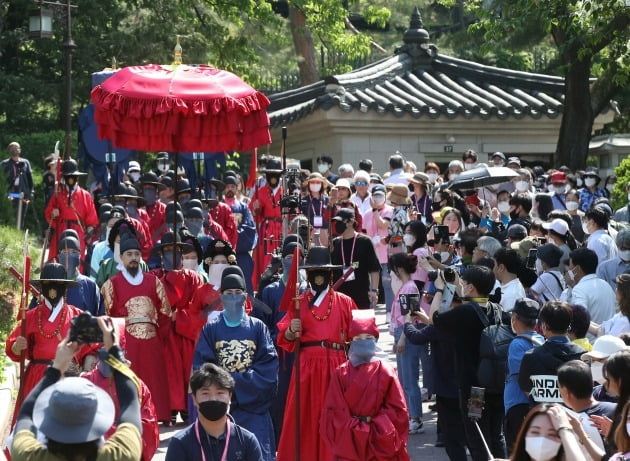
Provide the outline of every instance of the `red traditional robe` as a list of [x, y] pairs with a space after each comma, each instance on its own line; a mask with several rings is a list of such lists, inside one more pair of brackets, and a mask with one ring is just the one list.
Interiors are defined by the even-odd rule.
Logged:
[[209, 210], [209, 214], [215, 222], [221, 226], [227, 237], [227, 241], [231, 244], [233, 248], [236, 248], [238, 238], [238, 234], [232, 210], [230, 206], [223, 202], [219, 202], [216, 206]]
[[[281, 209], [279, 204], [282, 194], [281, 186], [276, 188], [275, 194], [267, 184], [258, 189], [250, 205], [253, 213], [258, 231], [258, 243], [255, 249], [254, 257], [253, 286], [258, 286], [258, 279], [270, 262], [272, 252], [282, 244], [282, 222]], [[259, 206], [258, 210], [253, 209], [253, 203], [258, 200]]]
[[151, 240], [154, 242], [158, 242], [167, 231], [166, 218], [166, 205], [160, 201], [156, 201], [154, 205], [146, 206], [146, 210], [148, 217], [148, 224], [151, 231]]
[[189, 315], [190, 303], [196, 292], [202, 288], [204, 284], [203, 280], [196, 272], [186, 269], [167, 271], [161, 268], [150, 272], [159, 278], [166, 292], [173, 314], [174, 328], [171, 328], [165, 342], [165, 357], [169, 367], [165, 370], [168, 381], [168, 385], [170, 405], [171, 410], [183, 411], [187, 410], [187, 390], [192, 368], [192, 361], [197, 338], [195, 334], [197, 327]]
[[[142, 461], [150, 461], [158, 448], [160, 442], [158, 421], [156, 417], [155, 407], [148, 387], [140, 380], [141, 387], [140, 392], [140, 405], [142, 428]], [[120, 410], [116, 387], [113, 376], [106, 377], [96, 368], [88, 373], [84, 373], [80, 376], [90, 381], [108, 393], [112, 399], [115, 405], [115, 421], [109, 430], [105, 435], [105, 439], [109, 439], [115, 431], [117, 426], [116, 422], [119, 418]]]
[[[53, 229], [49, 245], [49, 252], [48, 259], [50, 260], [56, 257], [58, 252], [58, 243], [62, 232], [67, 229], [73, 229], [77, 231], [81, 245], [82, 259], [85, 257], [85, 232], [88, 227], [98, 228], [99, 222], [93, 199], [89, 192], [77, 185], [76, 185], [72, 194], [70, 204], [68, 200], [68, 189], [64, 186], [50, 199], [45, 209], [45, 219], [50, 224]], [[59, 215], [53, 221], [52, 216], [52, 209], [59, 209]]]
[[171, 416], [168, 390], [163, 376], [168, 365], [165, 359], [163, 341], [169, 334], [171, 311], [170, 305], [163, 285], [155, 275], [148, 273], [144, 273], [144, 278], [141, 284], [136, 286], [129, 283], [124, 277], [122, 273], [118, 273], [104, 283], [101, 290], [105, 303], [106, 312], [108, 316], [125, 318], [126, 358], [131, 361], [131, 368], [149, 388], [155, 405], [158, 421], [170, 421]]
[[[45, 304], [41, 304], [27, 311], [25, 320], [26, 324], [26, 336], [27, 342], [26, 359], [30, 361], [22, 378], [24, 383], [24, 391], [20, 399], [15, 406], [15, 412], [19, 411], [23, 400], [43, 377], [46, 369], [55, 357], [58, 344], [66, 337], [70, 329], [72, 318], [84, 312], [74, 306], [65, 303], [53, 323], [48, 321], [51, 311]], [[13, 353], [11, 349], [16, 340], [21, 335], [21, 324], [19, 323], [7, 338], [5, 351], [7, 356], [15, 362], [20, 362], [20, 356]], [[82, 348], [77, 356], [77, 361], [87, 353], [87, 348]]]
[[[320, 422], [320, 432], [333, 455], [330, 460], [349, 461], [406, 461], [410, 459], [406, 449], [408, 437], [409, 417], [403, 391], [394, 370], [386, 364], [379, 360], [354, 367], [349, 361], [343, 364], [334, 372], [329, 384]], [[357, 417], [370, 417], [370, 422], [362, 421]]]
[[[321, 435], [319, 429], [319, 423], [329, 382], [336, 368], [346, 361], [345, 351], [317, 346], [300, 347], [299, 365], [300, 369], [300, 449], [302, 461], [316, 461], [332, 459], [332, 454]], [[301, 343], [326, 341], [332, 343], [342, 344], [348, 340], [351, 320], [351, 311], [357, 308], [353, 300], [345, 295], [331, 290], [325, 296], [320, 305], [311, 309], [308, 303], [312, 301], [312, 294], [308, 293], [301, 301], [298, 315], [302, 322], [302, 332]], [[297, 422], [295, 418], [296, 392], [295, 372], [299, 362], [295, 362], [288, 393], [281, 435], [278, 448], [277, 461], [295, 460], [295, 443]], [[290, 352], [295, 351], [295, 342], [286, 341], [284, 334], [296, 314], [292, 309], [278, 322], [278, 346]], [[330, 314], [326, 314], [330, 305]]]
[[145, 262], [149, 260], [153, 246], [153, 241], [151, 238], [151, 231], [146, 223], [138, 219], [127, 217], [133, 224], [136, 231], [137, 238], [141, 248], [142, 257]]

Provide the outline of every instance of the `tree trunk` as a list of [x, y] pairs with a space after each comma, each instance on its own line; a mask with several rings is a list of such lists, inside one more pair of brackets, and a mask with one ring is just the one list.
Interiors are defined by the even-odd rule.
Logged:
[[319, 80], [319, 74], [316, 63], [314, 46], [311, 33], [306, 24], [306, 17], [303, 11], [289, 4], [289, 19], [290, 27], [298, 62], [301, 84], [306, 85], [313, 83]]
[[563, 165], [567, 166], [573, 170], [582, 169], [586, 166], [586, 161], [594, 118], [591, 104], [589, 79], [591, 63], [589, 57], [579, 60], [576, 55], [566, 60], [570, 63], [565, 78], [565, 97], [563, 114], [557, 146], [554, 164], [558, 167]]

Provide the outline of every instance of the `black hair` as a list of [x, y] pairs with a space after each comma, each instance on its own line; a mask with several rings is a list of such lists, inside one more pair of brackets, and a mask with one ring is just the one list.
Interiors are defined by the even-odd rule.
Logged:
[[512, 312], [512, 315], [516, 316], [516, 317], [522, 324], [528, 328], [533, 329], [535, 328], [538, 320], [537, 318], [530, 317], [524, 316], [514, 312]]
[[554, 206], [550, 195], [540, 193], [535, 195], [535, 200], [537, 203], [538, 214], [540, 218], [544, 221], [546, 221], [550, 212], [554, 210]]
[[205, 386], [210, 386], [214, 385], [220, 388], [225, 389], [232, 393], [235, 387], [235, 382], [231, 374], [224, 369], [212, 363], [204, 363], [200, 368], [193, 373], [190, 379], [190, 386], [193, 396], [200, 389]]
[[475, 150], [469, 149], [463, 153], [462, 157], [462, 161], [465, 162], [466, 160], [471, 159], [476, 163], [478, 160], [478, 155]]
[[591, 397], [593, 390], [593, 379], [590, 367], [584, 362], [580, 360], [572, 360], [563, 364], [558, 368], [557, 373], [558, 384], [563, 387], [567, 388], [577, 399], [586, 399]]
[[415, 238], [415, 242], [410, 251], [413, 251], [417, 249], [425, 246], [427, 242], [427, 229], [425, 225], [421, 221], [417, 220], [413, 220], [408, 222], [405, 227], [405, 230], [409, 230]]
[[125, 218], [121, 218], [113, 225], [110, 231], [108, 239], [108, 245], [111, 250], [114, 251], [115, 239], [119, 234], [130, 233], [135, 238], [137, 238], [137, 233], [135, 228], [133, 224], [130, 220]]
[[508, 272], [517, 275], [521, 272], [521, 269], [523, 265], [523, 262], [516, 250], [512, 249], [505, 248], [501, 248], [495, 253], [494, 258], [497, 264], [501, 264], [505, 266]]
[[585, 338], [590, 325], [591, 319], [591, 315], [585, 307], [580, 305], [572, 304], [571, 307], [573, 316], [569, 332], [573, 334], [577, 339]]
[[326, 163], [330, 165], [331, 166], [333, 165], [333, 161], [331, 156], [327, 155], [321, 155], [316, 159], [317, 163]]
[[531, 210], [532, 206], [532, 201], [530, 193], [518, 193], [511, 197], [508, 204], [515, 206], [522, 206], [528, 215]]
[[364, 159], [359, 162], [359, 169], [367, 172], [370, 173], [373, 167], [373, 162], [369, 159]]
[[579, 248], [570, 252], [569, 256], [574, 266], [579, 266], [585, 274], [595, 274], [598, 264], [598, 257], [596, 253], [592, 250], [587, 248]]
[[496, 280], [492, 270], [484, 266], [474, 265], [469, 267], [462, 273], [462, 279], [475, 287], [480, 296], [488, 296], [491, 292], [495, 284]]
[[493, 269], [495, 265], [494, 260], [490, 257], [485, 256], [479, 259], [478, 259], [476, 264], [477, 266], [481, 266], [489, 268], [491, 270]]
[[471, 255], [477, 245], [477, 240], [484, 234], [478, 229], [468, 229], [468, 228], [459, 232], [460, 245], [465, 249], [467, 254]]
[[390, 256], [388, 262], [388, 266], [390, 271], [397, 272], [396, 269], [401, 268], [409, 275], [413, 274], [416, 270], [418, 261], [417, 256], [413, 254], [403, 253], [397, 253]]
[[585, 212], [585, 218], [593, 220], [599, 228], [605, 229], [608, 227], [609, 217], [606, 212], [600, 209], [596, 208], [591, 208]]
[[397, 153], [389, 157], [389, 163], [390, 169], [399, 169], [403, 168], [405, 162], [403, 156], [399, 153], [397, 151]]
[[546, 325], [550, 332], [566, 334], [571, 324], [573, 316], [573, 312], [570, 305], [563, 301], [549, 301], [544, 305], [540, 311], [539, 316], [540, 321]]

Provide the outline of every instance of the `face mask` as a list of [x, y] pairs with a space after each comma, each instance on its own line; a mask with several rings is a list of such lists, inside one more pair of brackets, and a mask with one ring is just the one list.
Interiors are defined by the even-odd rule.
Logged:
[[133, 182], [137, 182], [140, 178], [141, 174], [138, 172], [132, 172], [128, 174]]
[[326, 173], [328, 170], [328, 164], [324, 164], [326, 163], [322, 164], [318, 164], [318, 171], [322, 174]]
[[515, 184], [516, 189], [519, 191], [527, 191], [529, 188], [529, 183], [525, 181], [517, 181]]
[[191, 220], [186, 222], [186, 225], [190, 233], [194, 236], [196, 236], [200, 234], [202, 229], [203, 223], [202, 221], [195, 221]]
[[567, 270], [566, 275], [567, 273], [567, 276], [570, 281], [574, 281], [575, 279], [575, 275], [573, 271], [571, 270]]
[[114, 261], [119, 264], [121, 264], [122, 263], [120, 255], [120, 243], [114, 243]]
[[155, 204], [157, 197], [157, 193], [155, 189], [147, 188], [143, 190], [143, 195], [145, 199], [148, 206], [151, 206]]
[[161, 160], [158, 163], [157, 167], [160, 172], [165, 173], [169, 170], [169, 167], [170, 165], [168, 160], [165, 161]]
[[208, 277], [208, 282], [212, 285], [216, 286], [220, 286], [223, 270], [229, 265], [224, 263], [209, 264]]
[[556, 456], [561, 446], [561, 442], [554, 441], [545, 437], [538, 436], [534, 437], [525, 437], [525, 450], [534, 461], [546, 461]]
[[373, 201], [375, 205], [380, 206], [384, 204], [385, 202], [385, 197], [379, 194], [375, 196], [373, 196]]
[[582, 179], [581, 178], [577, 178], [576, 181], [576, 186], [577, 188], [581, 188], [583, 185], [584, 184]]
[[578, 209], [579, 205], [579, 203], [575, 201], [568, 201], [565, 203], [567, 210], [572, 211], [574, 211]]
[[416, 239], [413, 235], [409, 234], [404, 234], [403, 236], [403, 240], [406, 246], [411, 247], [413, 246], [416, 241]]
[[[162, 257], [162, 266], [165, 271], [171, 271], [175, 269], [180, 269], [182, 266], [182, 254], [178, 251], [175, 252], [171, 250], [167, 251], [164, 251]], [[173, 258], [175, 254], [175, 262]]]
[[515, 219], [518, 218], [519, 215], [517, 210], [513, 210], [515, 211], [510, 212], [510, 217], [511, 219]]
[[126, 208], [126, 201], [123, 199], [119, 199], [114, 201], [114, 205], [118, 207]]
[[590, 234], [588, 227], [588, 226], [587, 222], [582, 222], [582, 229], [585, 235], [586, 234]]
[[329, 286], [330, 280], [331, 275], [329, 271], [312, 270], [307, 272], [307, 277], [311, 288], [315, 291], [317, 295]]
[[458, 177], [459, 175], [459, 173], [452, 173], [449, 175], [449, 179], [452, 180]]
[[565, 193], [565, 186], [554, 186], [554, 190], [556, 194], [561, 195]]
[[223, 307], [223, 317], [225, 324], [229, 327], [236, 327], [240, 325], [245, 312], [244, 307], [246, 296], [245, 294], [223, 294], [220, 296]]
[[338, 234], [342, 234], [346, 229], [347, 227], [347, 223], [340, 221], [335, 221], [335, 230]]
[[349, 347], [348, 356], [351, 363], [355, 367], [364, 363], [369, 363], [376, 353], [376, 340], [369, 338], [371, 339], [356, 339], [351, 342]]
[[178, 203], [181, 204], [182, 208], [185, 208], [185, 205], [192, 199], [189, 197], [180, 197], [182, 198], [178, 198]]
[[622, 250], [618, 252], [620, 259], [626, 263], [630, 261], [630, 250]]
[[440, 261], [443, 263], [449, 260], [451, 256], [451, 253], [447, 251], [445, 252], [441, 252], [439, 253], [440, 257]]
[[591, 365], [591, 372], [593, 380], [594, 381], [601, 384], [604, 383], [603, 368], [603, 363], [599, 362], [592, 362]]
[[126, 204], [126, 209], [127, 213], [131, 218], [138, 219], [138, 214], [137, 205], [133, 205], [129, 204], [127, 206]]
[[74, 278], [75, 271], [79, 265], [80, 261], [80, 254], [76, 253], [59, 253], [59, 261], [66, 269], [67, 275], [68, 273], [68, 278]]
[[584, 181], [585, 186], [587, 187], [591, 187], [595, 186], [596, 182], [597, 182], [595, 178], [587, 177]]
[[403, 284], [399, 277], [398, 277], [394, 271], [391, 271], [391, 281], [392, 293], [397, 294]]
[[471, 163], [464, 163], [464, 169], [466, 170], [470, 170], [474, 168], [475, 168], [476, 165]]
[[542, 262], [540, 259], [536, 259], [535, 264], [535, 270], [538, 275], [542, 274], [544, 271], [542, 264]]
[[197, 259], [183, 259], [182, 266], [183, 269], [188, 269], [196, 272], [198, 267], [198, 264]]
[[45, 283], [42, 287], [42, 293], [44, 297], [48, 300], [53, 307], [57, 305], [64, 295], [66, 290], [66, 285], [62, 283]]
[[315, 183], [309, 183], [309, 190], [312, 192], [320, 192], [322, 186], [321, 183], [313, 182]]
[[288, 278], [291, 268], [293, 257], [287, 257], [282, 260], [283, 269], [282, 278], [282, 280], [286, 283], [288, 279]]
[[606, 188], [610, 193], [612, 193], [614, 186], [614, 184], [608, 184], [607, 183]]
[[435, 183], [438, 177], [438, 174], [436, 173], [427, 173], [427, 175], [429, 178], [430, 182]]
[[500, 213], [505, 214], [509, 212], [510, 206], [508, 201], [501, 201], [497, 203], [497, 209], [498, 209]]
[[229, 403], [216, 400], [209, 400], [199, 403], [199, 413], [205, 418], [211, 421], [217, 421], [226, 415], [228, 411]]

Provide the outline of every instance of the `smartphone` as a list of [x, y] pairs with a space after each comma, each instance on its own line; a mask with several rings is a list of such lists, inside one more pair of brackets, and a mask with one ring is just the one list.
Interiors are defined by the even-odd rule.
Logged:
[[446, 312], [450, 310], [456, 291], [456, 286], [451, 283], [446, 283], [445, 285], [439, 310], [440, 314]]
[[485, 403], [485, 389], [478, 387], [471, 387], [470, 397], [469, 397], [467, 405], [469, 418], [478, 420], [481, 419], [483, 410]]
[[398, 296], [402, 315], [406, 315], [410, 312], [412, 314], [420, 310], [420, 294], [402, 294]]
[[533, 248], [529, 250], [528, 255], [526, 261], [526, 267], [532, 269], [536, 268], [535, 267], [535, 263], [537, 254], [537, 248]]

